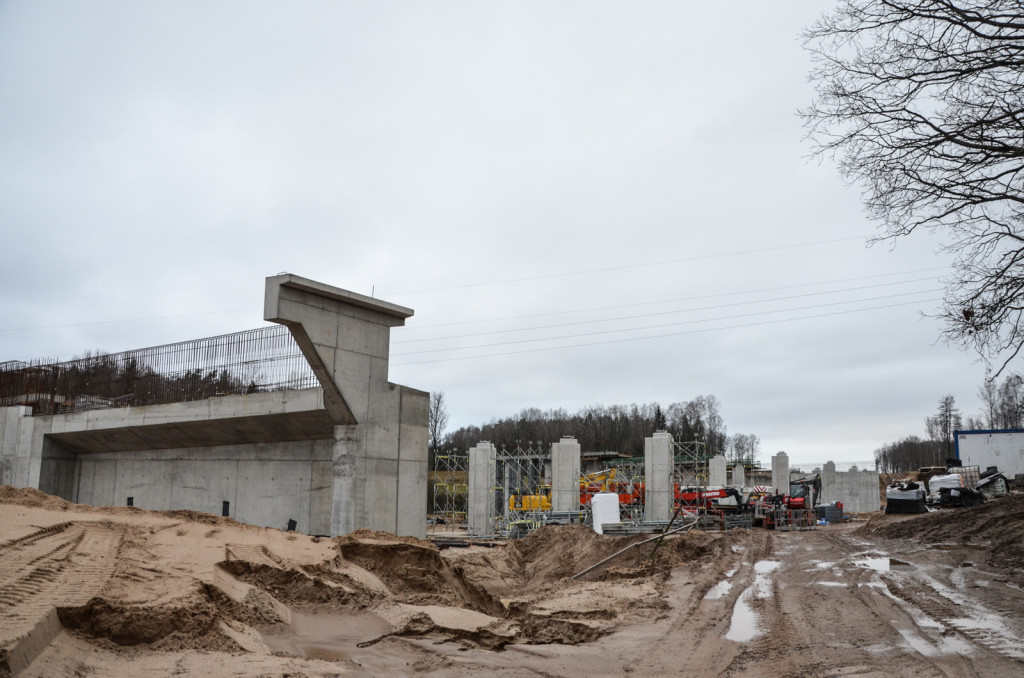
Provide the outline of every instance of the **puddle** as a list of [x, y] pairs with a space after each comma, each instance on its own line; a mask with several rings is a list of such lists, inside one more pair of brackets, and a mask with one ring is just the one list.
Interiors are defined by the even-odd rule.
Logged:
[[330, 661], [335, 661], [349, 658], [352, 653], [364, 653], [358, 647], [359, 643], [371, 640], [391, 631], [391, 625], [373, 614], [364, 612], [340, 614], [331, 612], [317, 614], [292, 609], [292, 624], [276, 627], [260, 634], [265, 642], [274, 652], [282, 652]]
[[817, 585], [829, 587], [845, 587], [847, 584], [840, 582], [820, 581], [822, 582], [816, 582]]
[[874, 557], [872, 558], [866, 558], [853, 561], [854, 565], [879, 572], [886, 572], [890, 571], [890, 558], [886, 557]]
[[754, 567], [756, 573], [761, 574], [766, 574], [778, 569], [781, 567], [781, 562], [777, 561], [766, 560], [762, 561], [758, 561]]
[[989, 647], [1007, 656], [1019, 659], [1024, 659], [1024, 646], [1018, 638], [995, 616], [989, 616], [985, 618], [961, 618], [949, 620], [949, 624], [955, 628], [968, 633], [975, 639]]
[[886, 557], [871, 557], [858, 559], [853, 561], [853, 565], [878, 572], [887, 572], [898, 571], [907, 572], [916, 570], [915, 566], [905, 561], [894, 558]]
[[750, 605], [748, 601], [753, 592], [753, 586], [742, 592], [735, 603], [729, 629], [724, 638], [736, 642], [748, 642], [760, 635], [759, 622], [759, 616]]
[[723, 580], [711, 588], [703, 598], [707, 600], [713, 600], [722, 598], [732, 589], [732, 583], [727, 580]]

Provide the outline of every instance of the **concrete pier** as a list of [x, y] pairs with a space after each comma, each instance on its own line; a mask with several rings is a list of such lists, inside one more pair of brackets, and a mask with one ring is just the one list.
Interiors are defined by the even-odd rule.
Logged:
[[482, 441], [469, 450], [468, 485], [468, 526], [469, 534], [479, 536], [493, 535], [495, 531], [494, 514], [494, 488], [496, 480], [496, 449], [493, 443]]
[[732, 467], [732, 474], [731, 485], [734, 487], [739, 487], [741, 488], [746, 486], [745, 471], [743, 465], [737, 464]]
[[552, 488], [551, 499], [553, 511], [579, 511], [580, 450], [580, 446], [574, 437], [562, 437], [558, 443], [553, 443], [551, 449], [551, 482]]
[[772, 485], [778, 493], [789, 494], [790, 468], [788, 456], [783, 450], [777, 454], [772, 456], [771, 462], [772, 476]]
[[644, 521], [667, 521], [671, 519], [673, 506], [673, 447], [671, 434], [664, 431], [657, 431], [650, 437], [645, 439], [645, 504]]
[[716, 455], [709, 460], [709, 470], [708, 483], [709, 487], [723, 487], [727, 485], [727, 469], [726, 460], [723, 455]]

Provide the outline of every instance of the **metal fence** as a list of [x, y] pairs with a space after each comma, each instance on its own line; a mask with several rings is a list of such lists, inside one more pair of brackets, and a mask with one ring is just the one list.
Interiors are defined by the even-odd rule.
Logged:
[[64, 362], [49, 361], [13, 362], [0, 363], [0, 406], [23, 405], [32, 407], [34, 416], [104, 408], [151, 405], [199, 400], [211, 397], [314, 387], [319, 383], [287, 327], [275, 325], [236, 333], [111, 354], [91, 355]]

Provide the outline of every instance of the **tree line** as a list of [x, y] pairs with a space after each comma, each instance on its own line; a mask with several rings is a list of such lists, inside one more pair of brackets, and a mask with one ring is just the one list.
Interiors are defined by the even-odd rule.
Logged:
[[723, 454], [732, 463], [754, 464], [761, 447], [758, 435], [738, 433], [730, 436], [721, 413], [721, 405], [714, 395], [700, 395], [689, 401], [676, 402], [664, 407], [657, 403], [622, 405], [590, 405], [572, 414], [562, 408], [543, 411], [537, 408], [527, 408], [515, 415], [493, 420], [480, 426], [466, 426], [450, 432], [444, 431], [448, 416], [443, 392], [431, 395], [430, 414], [428, 425], [431, 453], [441, 450], [456, 454], [468, 454], [469, 449], [485, 439], [500, 448], [513, 449], [537, 444], [545, 446], [565, 436], [572, 436], [579, 442], [582, 452], [614, 451], [630, 456], [644, 456], [644, 439], [661, 430], [668, 431], [676, 442], [698, 441], [704, 443], [707, 455]]
[[955, 445], [954, 432], [958, 430], [992, 430], [1024, 428], [1024, 376], [1014, 373], [1006, 376], [1001, 383], [996, 380], [986, 380], [979, 389], [978, 393], [983, 405], [983, 411], [977, 415], [963, 418], [956, 405], [954, 396], [946, 395], [940, 399], [936, 413], [924, 420], [926, 437], [911, 435], [883, 446], [874, 452], [878, 471], [885, 473], [901, 473], [918, 469], [925, 466], [942, 466], [955, 455]]

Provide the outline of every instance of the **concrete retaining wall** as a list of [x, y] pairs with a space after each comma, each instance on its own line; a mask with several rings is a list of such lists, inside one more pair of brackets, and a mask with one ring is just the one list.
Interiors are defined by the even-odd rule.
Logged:
[[126, 505], [129, 496], [136, 507], [155, 510], [187, 509], [223, 515], [224, 502], [228, 502], [228, 516], [249, 524], [286, 529], [289, 518], [296, 521], [298, 531], [311, 534], [330, 534], [330, 502], [332, 483], [332, 440], [257, 445], [243, 445], [122, 453], [77, 455], [76, 471], [78, 479], [76, 496], [59, 495], [70, 500], [93, 505]]

